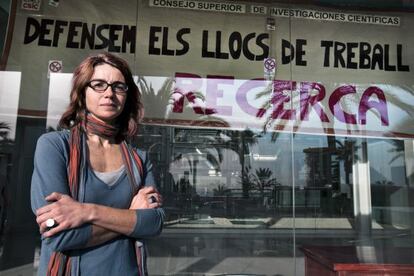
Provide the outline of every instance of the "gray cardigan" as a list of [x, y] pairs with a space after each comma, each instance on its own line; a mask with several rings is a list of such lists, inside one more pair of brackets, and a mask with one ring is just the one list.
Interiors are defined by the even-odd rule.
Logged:
[[[52, 251], [65, 251], [70, 253], [74, 260], [72, 269], [73, 275], [137, 275], [137, 265], [133, 240], [140, 239], [140, 240], [160, 234], [162, 227], [164, 214], [162, 209], [136, 209], [137, 221], [133, 232], [128, 236], [120, 236], [103, 244], [94, 247], [84, 248], [92, 235], [92, 224], [86, 224], [78, 228], [64, 231], [49, 238], [42, 238], [41, 253], [38, 275], [46, 275], [47, 266]], [[60, 131], [44, 134], [38, 139], [34, 161], [34, 169], [31, 186], [31, 205], [34, 213], [39, 208], [47, 204], [44, 198], [53, 192], [69, 194], [67, 175], [67, 169], [69, 150], [69, 131]], [[97, 177], [89, 166], [85, 165], [84, 177], [85, 181], [84, 189], [79, 188], [79, 197], [81, 201], [125, 209], [129, 207], [131, 196], [131, 189], [126, 172], [121, 176], [113, 186], [108, 186]], [[137, 181], [141, 185], [154, 185], [152, 166], [144, 152], [137, 150], [142, 160], [144, 172], [143, 181], [136, 175]]]

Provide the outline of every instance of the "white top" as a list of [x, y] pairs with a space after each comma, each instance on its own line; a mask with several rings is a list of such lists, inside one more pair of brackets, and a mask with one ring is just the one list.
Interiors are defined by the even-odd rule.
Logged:
[[93, 170], [96, 176], [102, 181], [109, 186], [113, 186], [121, 176], [123, 173], [125, 169], [125, 165], [122, 165], [120, 168], [114, 171], [106, 172], [101, 172], [94, 170]]

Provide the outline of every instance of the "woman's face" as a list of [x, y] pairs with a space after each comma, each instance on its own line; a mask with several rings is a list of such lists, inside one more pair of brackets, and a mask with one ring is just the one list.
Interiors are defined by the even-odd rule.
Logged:
[[[94, 81], [86, 88], [85, 95], [86, 93], [86, 108], [94, 117], [102, 121], [109, 123], [113, 122], [122, 112], [127, 98], [127, 92], [122, 93], [122, 84], [125, 84], [125, 80], [123, 74], [116, 68], [107, 64], [96, 65], [90, 81]], [[112, 84], [116, 84], [117, 88], [114, 92]], [[109, 84], [106, 90], [102, 91], [106, 85], [105, 82]], [[91, 86], [95, 87], [95, 91]]]

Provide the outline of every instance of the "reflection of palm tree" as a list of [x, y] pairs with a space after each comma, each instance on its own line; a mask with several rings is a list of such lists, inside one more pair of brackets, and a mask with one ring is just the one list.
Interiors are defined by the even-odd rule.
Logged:
[[[266, 100], [258, 110], [256, 114], [256, 118], [261, 118], [267, 114], [269, 109], [272, 111], [268, 114], [263, 125], [262, 130], [263, 133], [266, 133], [270, 126], [273, 126], [275, 121], [275, 116], [276, 110], [272, 106], [279, 106], [282, 104], [281, 99], [274, 96], [274, 91], [273, 87], [274, 83], [273, 81], [267, 83], [267, 86], [263, 91], [256, 94], [255, 99], [265, 98]], [[278, 139], [280, 132], [276, 131], [271, 134], [271, 141], [274, 142]], [[283, 122], [281, 125], [277, 126], [279, 130], [283, 130], [287, 124]], [[292, 106], [293, 104], [293, 96], [292, 98]], [[292, 92], [294, 89], [289, 90]]]
[[252, 174], [250, 173], [251, 167], [252, 166], [243, 166], [242, 169], [242, 173], [240, 176], [239, 183], [241, 184], [242, 188], [243, 197], [246, 198], [250, 197], [249, 196], [249, 191], [254, 188], [253, 183]]
[[173, 79], [167, 77], [157, 94], [152, 86], [153, 85], [148, 83], [144, 77], [139, 77], [138, 81], [138, 85], [141, 93], [142, 99], [146, 106], [152, 107], [145, 111], [145, 115], [152, 118], [155, 114], [159, 116], [161, 114], [166, 115], [167, 107], [171, 99], [171, 93], [173, 85]]
[[0, 122], [0, 142], [4, 143], [10, 141], [8, 137], [10, 130], [10, 128], [7, 123], [3, 122]]
[[[229, 127], [229, 124], [223, 119], [213, 115], [218, 112], [212, 108], [203, 106], [206, 100], [203, 94], [200, 92], [195, 91], [183, 92], [178, 88], [174, 88], [174, 90], [172, 91], [170, 104], [175, 115], [180, 117], [187, 121], [189, 117], [190, 118], [194, 117], [194, 113], [197, 114], [197, 119], [185, 124], [187, 125], [210, 126], [213, 122], [215, 127]], [[168, 117], [172, 117], [172, 112], [168, 113]]]
[[[289, 123], [284, 122], [280, 122], [281, 118], [277, 118], [284, 112], [286, 116], [288, 111], [282, 111], [283, 106], [287, 99], [280, 93], [274, 93], [276, 87], [279, 85], [277, 80], [269, 82], [264, 90], [256, 95], [255, 99], [265, 98], [265, 101], [262, 105], [258, 110], [256, 114], [256, 118], [262, 118], [268, 113], [265, 119], [263, 126], [263, 133], [266, 133], [270, 126], [271, 128], [278, 131], [272, 132], [271, 141], [276, 141], [279, 135], [279, 131], [283, 131], [288, 124]], [[294, 94], [296, 90], [293, 86], [292, 82], [288, 91], [290, 92], [290, 109], [300, 105], [302, 101], [308, 101]], [[295, 120], [295, 122], [292, 131], [295, 133], [300, 127], [302, 120]], [[309, 83], [309, 90], [315, 89], [316, 83]], [[285, 86], [284, 82], [281, 86]], [[307, 105], [308, 103], [304, 103]]]
[[[398, 90], [396, 89], [392, 89], [396, 87], [395, 86], [387, 85], [386, 87], [390, 86], [390, 87], [387, 91], [386, 97], [387, 101], [388, 104], [392, 104], [396, 106], [400, 109], [404, 111], [408, 114], [410, 118], [414, 117], [414, 108], [412, 104], [412, 101], [405, 101], [405, 100], [401, 98], [402, 93], [399, 93], [402, 91], [397, 91], [394, 93], [391, 92], [394, 90]], [[404, 90], [404, 87], [397, 87], [402, 89], [403, 91], [408, 93], [412, 96], [414, 95], [414, 91], [408, 86], [406, 86]]]
[[206, 158], [209, 163], [213, 166], [216, 171], [219, 171], [220, 169], [220, 163], [222, 162], [223, 158], [222, 153], [220, 148], [216, 147], [217, 153], [218, 153], [217, 157], [213, 154], [211, 152], [207, 152]]
[[230, 190], [226, 189], [225, 185], [221, 185], [219, 184], [218, 183], [217, 188], [213, 189], [213, 192], [214, 196], [221, 196], [228, 195]]
[[163, 119], [167, 119], [171, 118], [173, 113], [170, 112], [170, 106], [176, 117], [179, 113], [179, 117], [186, 120], [194, 117], [194, 112], [198, 116], [196, 120], [190, 122], [186, 121], [184, 125], [202, 125], [214, 122], [214, 126], [228, 127], [229, 125], [225, 120], [213, 115], [217, 112], [215, 110], [207, 107], [202, 107], [198, 104], [205, 102], [205, 97], [201, 92], [191, 91], [184, 93], [178, 88], [174, 87], [175, 82], [174, 78], [166, 78], [161, 88], [156, 93], [151, 83], [149, 85], [147, 81], [144, 77], [139, 77], [138, 81], [138, 85], [140, 89], [144, 105], [152, 108], [145, 110], [145, 116], [151, 124], [151, 119], [155, 118], [160, 119], [159, 117], [162, 113]]
[[395, 153], [394, 157], [389, 161], [389, 164], [393, 163], [396, 160], [400, 158], [404, 158], [404, 142], [399, 140], [391, 140], [391, 144], [392, 143], [394, 147], [391, 149], [389, 149], [389, 152], [394, 153]]
[[267, 188], [273, 187], [281, 184], [278, 182], [276, 177], [272, 177], [273, 172], [268, 168], [260, 168], [256, 170], [254, 174], [252, 174], [252, 180], [257, 189], [259, 190], [262, 196], [263, 198], [264, 196], [264, 190]]
[[345, 137], [344, 141], [336, 140], [335, 141], [337, 151], [338, 160], [343, 162], [344, 166], [345, 176], [345, 184], [349, 186], [350, 190], [352, 190], [351, 184], [350, 181], [350, 175], [352, 172], [352, 167], [354, 162], [360, 159], [357, 153], [357, 149], [361, 146], [356, 145], [356, 140], [351, 140], [350, 138], [346, 137]]
[[385, 179], [383, 180], [379, 180], [374, 183], [374, 184], [379, 185], [385, 186], [388, 185], [394, 185], [395, 183], [391, 181], [389, 181]]
[[250, 154], [250, 145], [255, 144], [257, 140], [258, 135], [252, 131], [248, 129], [243, 131], [221, 130], [216, 137], [216, 141], [219, 146], [223, 148], [228, 148], [236, 152], [239, 156], [239, 160], [242, 170], [241, 174], [242, 179], [241, 184], [242, 185], [243, 197], [247, 198], [249, 193], [250, 188], [249, 169], [249, 162], [246, 167], [246, 163], [245, 156]]
[[[257, 99], [263, 98], [267, 99], [262, 105], [259, 109], [256, 114], [256, 117], [261, 118], [263, 117], [270, 108], [272, 108], [272, 101], [271, 96], [273, 93], [273, 82], [269, 82], [265, 89], [261, 92], [257, 93], [255, 97]], [[265, 121], [264, 125], [263, 126], [263, 131], [266, 132], [268, 127], [272, 120], [273, 120], [271, 116], [268, 116]]]

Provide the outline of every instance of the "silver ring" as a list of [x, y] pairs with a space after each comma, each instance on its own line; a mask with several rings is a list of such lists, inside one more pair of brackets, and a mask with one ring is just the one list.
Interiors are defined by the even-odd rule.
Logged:
[[55, 220], [51, 218], [50, 218], [46, 220], [46, 226], [50, 228], [54, 227], [57, 224]]
[[151, 196], [149, 199], [150, 204], [151, 203], [153, 203], [157, 202], [157, 198], [156, 200], [155, 196]]

